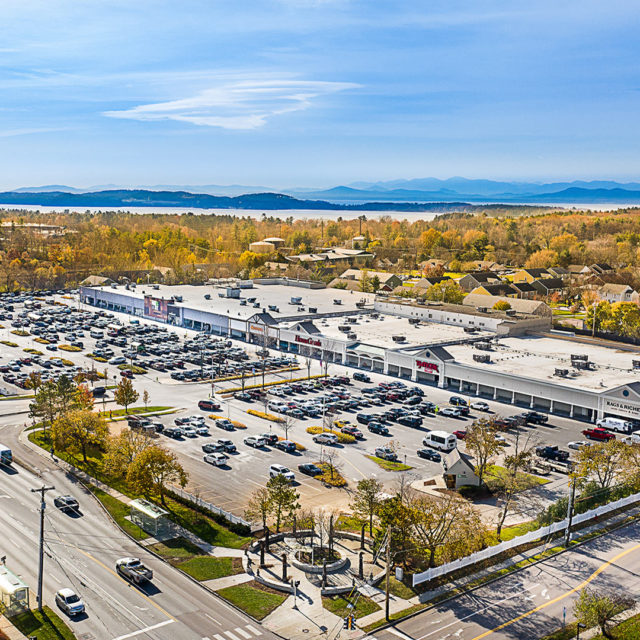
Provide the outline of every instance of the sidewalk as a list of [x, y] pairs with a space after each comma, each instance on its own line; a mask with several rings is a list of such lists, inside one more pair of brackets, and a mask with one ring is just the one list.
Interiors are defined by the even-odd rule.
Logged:
[[[465, 575], [442, 586], [420, 594], [408, 600], [397, 599], [392, 597], [390, 611], [394, 613], [418, 604], [426, 604], [435, 598], [455, 589], [461, 589], [475, 581], [493, 575], [501, 570], [538, 555], [550, 548], [561, 545], [561, 540], [557, 538], [550, 542], [546, 542], [501, 562], [476, 572]], [[629, 517], [640, 515], [640, 505], [622, 513], [618, 514], [607, 520], [586, 527], [573, 534], [572, 538], [581, 537], [587, 534], [601, 530], [603, 524], [610, 525], [622, 522]], [[358, 620], [358, 627], [365, 627], [384, 618], [384, 610], [373, 613]]]

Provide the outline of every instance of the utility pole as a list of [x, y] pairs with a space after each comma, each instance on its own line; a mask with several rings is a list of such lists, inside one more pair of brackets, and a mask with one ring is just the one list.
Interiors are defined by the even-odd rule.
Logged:
[[391, 553], [391, 526], [389, 525], [387, 529], [386, 563], [385, 582], [385, 620], [390, 621], [390, 575]]
[[571, 487], [571, 492], [569, 498], [567, 513], [567, 526], [565, 534], [564, 546], [568, 546], [570, 542], [571, 528], [573, 516], [575, 496], [576, 486], [576, 482], [575, 478], [570, 479]]
[[48, 487], [43, 485], [40, 489], [31, 489], [32, 492], [41, 494], [40, 513], [40, 533], [39, 556], [39, 567], [37, 593], [38, 609], [41, 613], [43, 609], [43, 598], [42, 594], [43, 588], [44, 548], [44, 521], [46, 505], [45, 500], [45, 495], [47, 491], [54, 490], [55, 486], [50, 486]]

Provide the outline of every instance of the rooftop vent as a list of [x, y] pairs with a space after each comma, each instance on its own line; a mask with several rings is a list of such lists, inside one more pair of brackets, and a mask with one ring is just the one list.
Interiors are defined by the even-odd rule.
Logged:
[[481, 363], [489, 363], [491, 362], [491, 358], [489, 354], [474, 354], [472, 359], [476, 362]]
[[568, 369], [562, 369], [556, 368], [554, 374], [555, 376], [562, 377], [566, 377], [570, 374]]

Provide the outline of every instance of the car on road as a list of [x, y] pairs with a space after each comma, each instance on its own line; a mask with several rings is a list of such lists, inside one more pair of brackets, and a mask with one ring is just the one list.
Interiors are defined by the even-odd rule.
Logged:
[[260, 448], [265, 447], [266, 443], [263, 438], [261, 438], [254, 436], [246, 436], [243, 441], [245, 445], [255, 448]]
[[585, 440], [581, 440], [583, 441], [570, 441], [567, 445], [567, 447], [574, 450], [578, 450], [584, 447], [593, 446], [593, 443]]
[[214, 466], [223, 466], [227, 464], [227, 457], [223, 454], [219, 452], [215, 453], [210, 453], [203, 456], [203, 461]]
[[285, 452], [290, 453], [295, 453], [297, 449], [296, 445], [293, 441], [287, 440], [280, 440], [275, 443], [275, 447]]
[[470, 405], [472, 409], [480, 411], [487, 412], [490, 410], [489, 404], [483, 401], [473, 401]]
[[145, 566], [138, 558], [127, 557], [117, 560], [115, 564], [117, 573], [137, 584], [152, 580], [153, 576], [153, 571]]
[[70, 495], [59, 495], [54, 498], [54, 506], [62, 511], [69, 512], [67, 511], [76, 512], [79, 510], [79, 504], [76, 498]]
[[397, 455], [395, 451], [389, 447], [384, 446], [382, 447], [377, 447], [374, 451], [375, 457], [385, 460], [390, 461], [397, 461]]
[[63, 588], [56, 592], [55, 597], [55, 601], [57, 606], [68, 615], [71, 617], [85, 613], [85, 605], [81, 598], [70, 588]]
[[279, 464], [272, 464], [269, 469], [269, 473], [270, 479], [279, 476], [284, 477], [287, 481], [291, 482], [295, 482], [295, 475], [290, 469], [283, 465]]
[[588, 439], [600, 441], [605, 442], [611, 440], [616, 439], [616, 436], [602, 428], [598, 427], [593, 428], [582, 430], [582, 434]]
[[299, 465], [298, 466], [298, 470], [302, 473], [313, 477], [321, 474], [324, 472], [319, 467], [312, 463], [304, 463]]
[[422, 448], [417, 451], [417, 455], [422, 458], [433, 461], [437, 462], [441, 462], [441, 454], [431, 449], [426, 448]]
[[220, 404], [212, 400], [202, 400], [198, 402], [198, 409], [205, 411], [215, 411], [220, 410], [221, 406]]

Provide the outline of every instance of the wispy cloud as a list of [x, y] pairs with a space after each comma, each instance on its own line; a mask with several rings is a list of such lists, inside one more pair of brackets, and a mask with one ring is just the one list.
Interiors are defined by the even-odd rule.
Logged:
[[5, 138], [36, 134], [52, 132], [56, 132], [60, 131], [67, 130], [67, 128], [55, 127], [44, 127], [42, 128], [16, 128], [12, 129], [0, 130], [0, 138]]
[[129, 109], [107, 111], [102, 114], [109, 117], [147, 121], [171, 120], [190, 123], [195, 125], [237, 130], [248, 130], [260, 128], [272, 117], [305, 109], [309, 107], [316, 98], [359, 86], [351, 83], [295, 80], [277, 78], [266, 80], [245, 80], [225, 84], [205, 90], [191, 97], [176, 100], [140, 105]]

